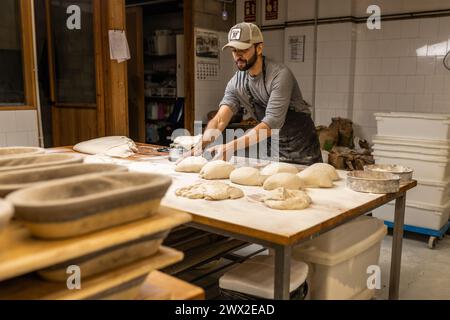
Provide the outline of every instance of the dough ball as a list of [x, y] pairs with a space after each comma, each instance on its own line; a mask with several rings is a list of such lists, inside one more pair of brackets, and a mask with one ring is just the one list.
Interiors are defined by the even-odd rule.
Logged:
[[196, 157], [192, 156], [193, 157], [188, 157], [184, 159], [176, 165], [175, 170], [175, 171], [179, 172], [192, 173], [199, 173], [203, 167], [203, 166], [207, 164], [208, 161], [204, 158], [200, 156]]
[[281, 187], [288, 189], [296, 190], [300, 189], [303, 185], [301, 180], [297, 175], [290, 173], [279, 173], [272, 176], [271, 176], [265, 180], [263, 187], [264, 189], [269, 191]]
[[341, 180], [336, 170], [332, 165], [325, 163], [316, 163], [312, 165], [307, 169], [314, 170], [312, 169], [317, 170], [325, 171], [330, 177], [333, 181]]
[[301, 172], [297, 175], [301, 180], [304, 187], [309, 188], [329, 188], [333, 187], [333, 180], [330, 176], [328, 172], [323, 170], [321, 167], [309, 167]]
[[283, 188], [277, 188], [271, 192], [264, 200], [265, 205], [273, 209], [282, 210], [301, 210], [309, 207], [312, 202], [311, 198], [304, 191], [300, 190], [290, 190]]
[[263, 181], [263, 180], [260, 173], [258, 169], [251, 167], [241, 167], [231, 172], [230, 177], [230, 181], [237, 184], [249, 186], [261, 186]]
[[261, 171], [261, 175], [266, 176], [271, 176], [278, 173], [288, 173], [297, 174], [299, 171], [294, 165], [286, 163], [272, 163], [264, 167]]
[[216, 161], [212, 161], [208, 163], [204, 166], [203, 167], [200, 172], [200, 177], [207, 180], [225, 179], [229, 178], [231, 173], [235, 168], [231, 163], [223, 161], [224, 160], [218, 160]]
[[213, 181], [211, 182], [202, 182], [198, 183], [185, 187], [179, 189], [175, 192], [177, 196], [185, 197], [191, 199], [219, 200], [236, 199], [242, 198], [244, 195], [243, 191], [238, 188], [233, 187], [221, 182]]

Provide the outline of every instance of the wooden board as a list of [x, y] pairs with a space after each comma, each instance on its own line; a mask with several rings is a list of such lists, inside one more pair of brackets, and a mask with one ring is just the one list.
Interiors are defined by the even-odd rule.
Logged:
[[147, 278], [145, 282], [141, 288], [140, 293], [137, 299], [142, 300], [205, 300], [205, 291], [201, 288], [166, 274], [159, 271], [153, 271]]
[[113, 246], [176, 227], [177, 226], [188, 222], [192, 219], [188, 214], [175, 210], [161, 207], [158, 213], [152, 217], [79, 237], [62, 240], [49, 241], [32, 238], [26, 228], [18, 222], [14, 222], [9, 225], [0, 236], [0, 281], [11, 278], [44, 268], [75, 258], [80, 257]]
[[182, 253], [169, 248], [162, 247], [158, 253], [151, 257], [108, 272], [101, 275], [83, 280], [81, 279], [81, 290], [68, 290], [66, 283], [51, 282], [45, 281], [34, 275], [29, 275], [13, 279], [0, 284], [0, 300], [34, 300], [38, 299], [53, 300], [70, 299], [68, 300], [86, 299], [126, 283], [134, 279], [144, 276], [153, 270], [162, 268], [182, 260], [183, 256]]

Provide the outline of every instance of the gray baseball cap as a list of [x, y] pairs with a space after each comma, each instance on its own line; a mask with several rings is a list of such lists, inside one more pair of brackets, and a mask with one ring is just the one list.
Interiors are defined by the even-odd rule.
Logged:
[[228, 37], [228, 43], [221, 49], [223, 50], [228, 47], [235, 48], [239, 50], [245, 50], [251, 47], [252, 45], [263, 42], [263, 36], [258, 26], [252, 23], [242, 22], [232, 27], [229, 32]]

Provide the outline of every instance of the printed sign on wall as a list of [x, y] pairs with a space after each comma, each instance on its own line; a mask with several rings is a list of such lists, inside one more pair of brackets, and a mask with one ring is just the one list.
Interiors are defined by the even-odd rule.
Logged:
[[244, 4], [244, 21], [247, 22], [255, 22], [256, 20], [256, 0], [246, 0]]
[[265, 20], [277, 20], [278, 18], [278, 0], [266, 0], [265, 3]]

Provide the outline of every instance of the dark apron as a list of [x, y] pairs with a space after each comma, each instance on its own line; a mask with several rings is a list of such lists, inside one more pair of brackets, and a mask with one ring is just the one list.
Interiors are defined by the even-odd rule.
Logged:
[[[274, 148], [273, 152], [279, 152], [279, 161], [299, 164], [304, 165], [309, 165], [323, 161], [318, 137], [314, 123], [310, 115], [306, 113], [289, 110], [286, 116], [286, 120], [284, 125], [279, 132], [279, 148]], [[260, 121], [265, 117], [265, 108], [255, 106], [257, 120]], [[276, 156], [271, 154], [272, 138], [269, 138], [267, 148], [269, 152], [269, 156]]]

